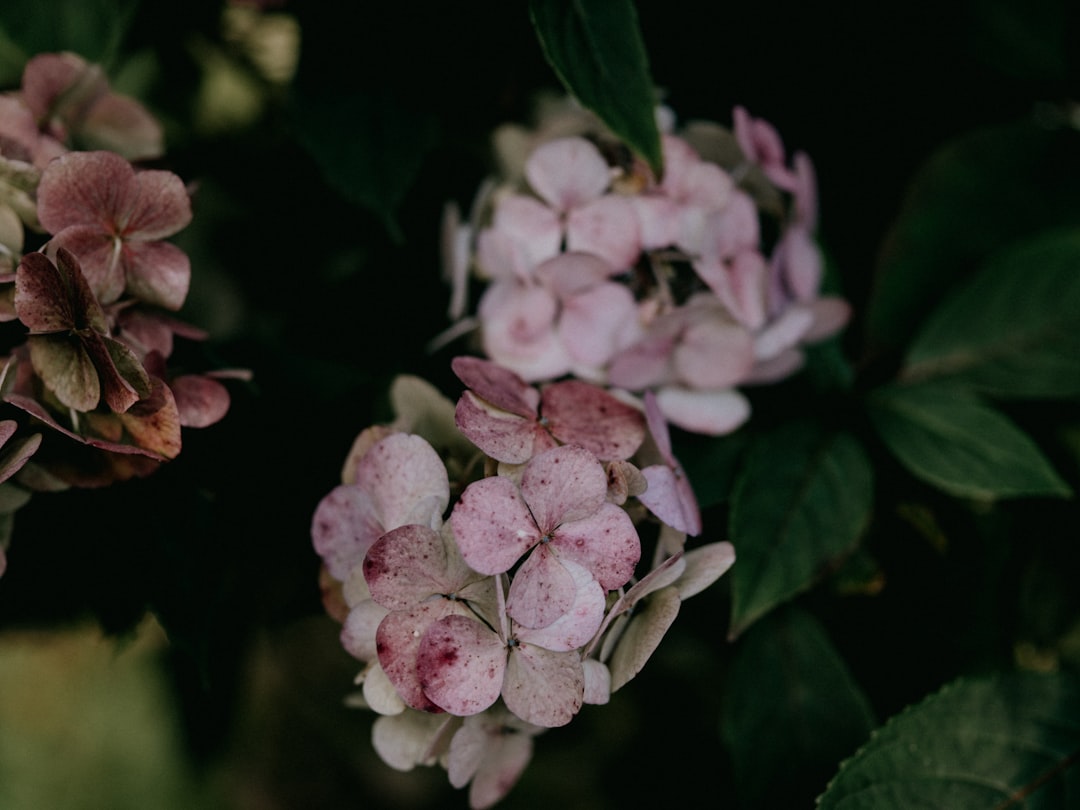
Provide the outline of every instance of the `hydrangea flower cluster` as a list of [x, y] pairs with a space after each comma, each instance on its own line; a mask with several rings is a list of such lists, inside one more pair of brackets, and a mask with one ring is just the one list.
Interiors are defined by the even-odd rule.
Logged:
[[[324, 603], [342, 624], [341, 643], [362, 662], [360, 703], [380, 714], [373, 727], [373, 745], [387, 763], [404, 771], [420, 764], [442, 764], [455, 787], [470, 785], [469, 802], [474, 809], [493, 805], [509, 791], [529, 761], [535, 734], [569, 723], [585, 704], [602, 704], [640, 670], [674, 620], [682, 601], [717, 580], [735, 560], [731, 544], [720, 541], [684, 551], [686, 537], [702, 531], [697, 504], [674, 456], [655, 396], [646, 394], [644, 413], [590, 382], [568, 380], [535, 387], [510, 370], [483, 358], [457, 357], [452, 368], [466, 388], [455, 405], [421, 379], [398, 377], [390, 393], [399, 416], [394, 423], [367, 428], [357, 439], [343, 469], [343, 482], [320, 501], [312, 520], [312, 543], [323, 561]], [[654, 549], [643, 565], [643, 540]]]
[[775, 382], [793, 373], [803, 362], [802, 346], [836, 333], [849, 319], [849, 305], [840, 298], [820, 295], [824, 261], [813, 239], [817, 221], [815, 176], [809, 157], [798, 151], [788, 163], [783, 143], [773, 126], [736, 107], [732, 130], [710, 123], [694, 123], [676, 133], [669, 110], [660, 110], [664, 170], [661, 178], [585, 112], [561, 105], [548, 112], [535, 132], [506, 128], [497, 136], [502, 172], [482, 187], [468, 225], [451, 209], [446, 228], [447, 263], [456, 287], [451, 316], [465, 315], [465, 287], [469, 271], [484, 283], [474, 319], [484, 354], [533, 383], [572, 376], [640, 396], [652, 390], [666, 419], [685, 430], [710, 435], [727, 434], [748, 419], [750, 407], [737, 386]]
[[[20, 89], [0, 95], [0, 321], [24, 326], [4, 331], [13, 338], [0, 351], [0, 398], [23, 415], [2, 433], [10, 459], [24, 463], [37, 451], [29, 466], [19, 471], [0, 458], [0, 478], [19, 473], [18, 483], [27, 490], [103, 485], [119, 479], [146, 474], [181, 451], [181, 427], [204, 427], [221, 419], [229, 408], [229, 393], [217, 377], [246, 376], [246, 372], [178, 373], [168, 365], [175, 337], [200, 340], [205, 333], [175, 318], [187, 295], [192, 270], [184, 251], [165, 240], [187, 226], [193, 216], [189, 194], [182, 180], [171, 171], [139, 168], [131, 162], [163, 155], [162, 127], [139, 102], [111, 91], [102, 70], [71, 53], [37, 55], [26, 64]], [[58, 442], [42, 442], [41, 425], [66, 438]], [[12, 512], [11, 497], [0, 498], [0, 513]]]

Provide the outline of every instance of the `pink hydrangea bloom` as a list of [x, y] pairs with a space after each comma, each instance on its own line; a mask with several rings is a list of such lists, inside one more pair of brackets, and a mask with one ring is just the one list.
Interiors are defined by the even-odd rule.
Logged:
[[[493, 220], [493, 229], [504, 234], [524, 251], [527, 261], [534, 266], [563, 250], [588, 252], [603, 257], [617, 272], [626, 269], [635, 261], [640, 249], [637, 216], [628, 199], [607, 192], [611, 184], [611, 171], [598, 149], [585, 138], [567, 137], [546, 142], [535, 149], [526, 162], [525, 174], [530, 186], [540, 199], [518, 194], [506, 195], [497, 200]], [[488, 268], [493, 275], [500, 275], [500, 269]]]
[[111, 152], [71, 152], [52, 161], [44, 171], [38, 190], [38, 213], [42, 226], [53, 235], [53, 247], [65, 247], [79, 258], [88, 281], [102, 303], [109, 304], [126, 292], [143, 301], [176, 311], [184, 303], [190, 280], [190, 263], [181, 249], [161, 240], [178, 232], [190, 222], [192, 214], [188, 194], [179, 177], [170, 172], [157, 170], [136, 171], [125, 159]]

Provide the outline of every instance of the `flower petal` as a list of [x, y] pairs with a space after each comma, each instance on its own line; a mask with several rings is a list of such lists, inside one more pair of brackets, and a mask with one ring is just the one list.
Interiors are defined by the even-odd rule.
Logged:
[[539, 392], [511, 370], [490, 361], [475, 357], [461, 356], [451, 360], [451, 367], [455, 374], [474, 394], [497, 408], [528, 419], [535, 419], [540, 400]]
[[468, 610], [459, 603], [444, 599], [436, 599], [416, 606], [409, 610], [391, 611], [380, 623], [376, 633], [376, 644], [379, 663], [407, 706], [424, 711], [437, 711], [441, 708], [425, 694], [418, 668], [418, 656], [424, 636], [428, 629], [445, 618], [453, 616], [475, 623], [473, 619], [462, 616]]
[[401, 433], [395, 433], [376, 443], [361, 459], [356, 468], [356, 485], [370, 493], [378, 520], [385, 532], [406, 524], [418, 524], [435, 528], [441, 524], [442, 515], [449, 502], [449, 482], [445, 466], [435, 450], [419, 436]]
[[228, 391], [223, 384], [210, 377], [192, 374], [179, 376], [170, 381], [169, 385], [176, 400], [182, 426], [197, 428], [207, 427], [221, 420], [230, 408], [230, 397]]
[[516, 622], [526, 628], [545, 628], [569, 611], [577, 598], [578, 584], [572, 574], [549, 548], [547, 543], [541, 543], [531, 553], [515, 574], [506, 599], [506, 614]]
[[453, 615], [434, 623], [424, 632], [417, 657], [417, 673], [425, 695], [436, 705], [453, 715], [464, 716], [476, 714], [491, 706], [498, 698], [502, 688], [506, 664], [506, 645], [494, 632], [469, 616]]
[[[606, 605], [605, 592], [588, 570], [570, 560], [564, 558], [559, 564], [570, 576], [572, 584], [570, 606], [554, 620], [533, 628], [519, 627], [515, 630], [516, 637], [523, 642], [554, 651], [567, 651], [579, 649], [589, 642], [597, 632], [603, 620]], [[541, 545], [530, 558], [538, 556], [542, 552], [553, 559], [557, 556]], [[516, 585], [521, 575], [520, 569], [514, 580]], [[511, 612], [508, 600], [507, 613], [517, 620]]]
[[528, 644], [520, 644], [510, 651], [507, 662], [502, 697], [508, 709], [524, 721], [543, 727], [555, 727], [567, 724], [581, 708], [584, 691], [584, 673], [579, 655], [576, 651], [556, 652]]
[[345, 581], [353, 569], [360, 567], [369, 547], [385, 532], [376, 513], [372, 495], [357, 485], [340, 485], [324, 496], [317, 506], [313, 516], [311, 531], [314, 548], [325, 563], [331, 575], [339, 581]]
[[541, 534], [550, 534], [562, 523], [581, 519], [595, 513], [606, 500], [607, 478], [602, 466], [594, 455], [581, 447], [567, 445], [548, 450], [534, 457], [522, 471], [521, 494], [530, 511]]
[[532, 153], [525, 164], [525, 175], [532, 189], [552, 206], [560, 211], [565, 211], [599, 197], [610, 184], [611, 172], [599, 149], [586, 139], [577, 137], [555, 139], [540, 145]]
[[189, 289], [191, 272], [189, 257], [173, 244], [165, 242], [139, 242], [125, 241], [121, 254], [126, 291], [145, 302], [175, 311], [183, 305]]
[[642, 415], [637, 409], [616, 399], [602, 388], [579, 380], [570, 380], [546, 386], [542, 392], [542, 411], [552, 434], [562, 442], [581, 446], [601, 460], [626, 460], [636, 452], [644, 439], [645, 427]]
[[563, 523], [554, 533], [552, 544], [564, 560], [569, 559], [585, 567], [605, 590], [612, 590], [622, 586], [630, 579], [641, 555], [640, 539], [631, 519], [623, 509], [605, 502], [592, 514], [585, 518]]
[[676, 589], [669, 586], [653, 593], [644, 601], [644, 608], [631, 618], [613, 653], [609, 663], [612, 678], [611, 691], [617, 691], [639, 672], [657, 647], [678, 614], [682, 602]]
[[450, 523], [463, 558], [472, 569], [485, 574], [500, 574], [510, 569], [526, 551], [539, 541], [541, 534], [538, 530], [528, 506], [514, 483], [503, 477], [489, 477], [470, 484], [461, 495], [450, 516]]
[[746, 398], [736, 390], [699, 391], [673, 387], [664, 387], [657, 392], [657, 400], [661, 410], [671, 423], [690, 431], [710, 435], [723, 435], [733, 431], [746, 421], [750, 414], [750, 406]]
[[617, 273], [626, 270], [635, 264], [642, 249], [642, 244], [637, 211], [627, 198], [615, 195], [606, 195], [574, 209], [568, 215], [566, 229], [566, 250], [571, 251], [580, 251], [594, 254], [606, 260]]
[[692, 489], [684, 473], [679, 469], [673, 469], [667, 466], [653, 465], [640, 470], [648, 482], [648, 488], [636, 497], [655, 515], [670, 527], [693, 536], [700, 534], [702, 528], [700, 511]]

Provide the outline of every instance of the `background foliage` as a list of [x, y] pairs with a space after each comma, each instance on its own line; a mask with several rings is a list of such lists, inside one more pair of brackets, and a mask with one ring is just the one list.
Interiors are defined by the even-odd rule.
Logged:
[[[793, 381], [751, 392], [755, 414], [748, 427], [718, 442], [677, 435], [676, 446], [706, 508], [707, 539], [732, 539], [740, 557], [728, 580], [687, 606], [649, 666], [606, 707], [590, 707], [573, 725], [538, 738], [538, 755], [505, 806], [614, 807], [689, 803], [706, 794], [727, 807], [810, 807], [847, 759], [822, 807], [907, 807], [913, 799], [895, 788], [934, 761], [929, 799], [940, 806], [981, 807], [1007, 800], [1054, 808], [1075, 797], [1080, 608], [1076, 594], [1080, 360], [1080, 135], [1077, 131], [1078, 17], [1062, 2], [948, 2], [929, 17], [910, 4], [725, 4], [721, 26], [646, 0], [635, 7], [644, 47], [625, 95], [636, 99], [644, 69], [682, 119], [728, 120], [735, 103], [774, 123], [788, 144], [812, 156], [821, 185], [821, 236], [836, 287], [853, 302], [856, 321]], [[194, 223], [177, 240], [193, 259], [192, 291], [184, 316], [211, 331], [215, 358], [256, 372], [222, 424], [186, 434], [183, 455], [150, 478], [99, 490], [36, 497], [19, 513], [0, 592], [0, 805], [37, 808], [57, 774], [96, 788], [49, 800], [54, 807], [143, 807], [148, 783], [179, 806], [303, 808], [464, 806], [438, 773], [396, 775], [370, 753], [368, 716], [340, 707], [354, 671], [320, 605], [308, 522], [317, 500], [334, 485], [354, 434], [385, 414], [384, 390], [395, 372], [419, 373], [455, 395], [447, 349], [428, 355], [425, 344], [447, 324], [437, 245], [442, 204], [449, 198], [466, 205], [490, 165], [489, 132], [505, 120], [527, 121], [536, 92], [570, 84], [650, 157], [647, 106], [614, 109], [609, 87], [587, 87], [606, 60], [627, 64], [604, 36], [633, 28], [630, 3], [609, 4], [598, 23], [585, 3], [429, 5], [285, 3], [302, 42], [295, 77], [284, 83], [265, 71], [249, 39], [223, 26], [221, 0], [160, 4], [115, 0], [7, 0], [0, 9], [0, 82], [13, 87], [30, 54], [69, 48], [105, 65], [116, 88], [139, 96], [167, 124], [167, 166], [196, 186]], [[99, 736], [63, 736], [66, 757], [13, 758], [17, 684], [47, 671], [97, 668], [95, 625], [126, 650], [113, 664], [143, 685], [120, 734], [153, 734], [158, 743], [118, 752], [143, 779], [124, 780], [89, 757]], [[126, 681], [78, 678], [81, 699], [61, 706], [57, 727], [94, 728], [80, 713]], [[970, 798], [949, 774], [997, 779], [987, 795]], [[168, 644], [143, 625], [148, 613], [163, 628]]]

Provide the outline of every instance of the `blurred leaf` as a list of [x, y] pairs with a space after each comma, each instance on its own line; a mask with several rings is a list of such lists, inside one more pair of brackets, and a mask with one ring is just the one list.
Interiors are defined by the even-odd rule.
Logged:
[[971, 44], [976, 53], [984, 62], [1008, 75], [1041, 80], [1065, 80], [1067, 73], [1067, 25], [1066, 4], [1060, 0], [982, 0], [973, 6], [971, 33]]
[[882, 440], [913, 475], [954, 496], [982, 499], [1032, 495], [1069, 496], [1071, 492], [1033, 441], [1002, 414], [966, 390], [946, 385], [926, 385], [913, 387], [894, 386], [876, 390], [868, 400], [869, 414]]
[[438, 141], [438, 123], [433, 115], [406, 108], [394, 96], [384, 93], [355, 92], [350, 95], [298, 95], [295, 102], [294, 124], [298, 139], [314, 158], [327, 181], [348, 199], [373, 213], [397, 242], [403, 238], [396, 217], [397, 209], [414, 183], [426, 156]]
[[721, 726], [722, 737], [731, 754], [743, 807], [799, 806], [787, 791], [802, 789], [816, 792], [835, 768], [835, 763], [867, 739], [877, 723], [871, 707], [820, 624], [809, 613], [790, 607], [762, 619], [738, 641], [724, 690], [725, 701]]
[[634, 151], [648, 162], [658, 176], [662, 174], [662, 156], [659, 132], [655, 115], [657, 100], [649, 69], [648, 58], [632, 0], [530, 0], [530, 17], [546, 58], [567, 90], [584, 106], [597, 114], [604, 123]]
[[1080, 770], [1075, 767], [1080, 754], [1080, 686], [1071, 676], [1014, 673], [978, 679], [962, 679], [889, 720], [856, 755], [843, 764], [818, 804], [819, 810], [885, 810], [917, 807], [966, 808], [1061, 808], [1075, 806], [1080, 792]]
[[1080, 229], [1040, 235], [995, 255], [978, 274], [935, 310], [909, 349], [901, 379], [912, 381], [944, 377], [1000, 397], [1061, 397], [1080, 395]]
[[735, 637], [771, 609], [810, 587], [835, 560], [854, 548], [869, 519], [873, 498], [873, 469], [860, 443], [851, 434], [829, 431], [814, 422], [788, 422], [758, 440], [751, 449], [734, 491], [730, 519], [730, 538], [736, 549], [737, 561], [731, 572], [733, 601], [730, 637]]
[[22, 63], [37, 53], [72, 50], [93, 62], [110, 65], [130, 24], [137, 5], [137, 0], [53, 0], [49, 5], [48, 13], [43, 13], [41, 0], [5, 0], [0, 6], [0, 45], [8, 45], [0, 59], [5, 68], [12, 57], [9, 51], [10, 45], [19, 48]]
[[904, 204], [884, 244], [876, 269], [875, 288], [867, 307], [866, 324], [868, 341], [874, 349], [903, 347], [915, 332], [926, 315], [951, 286], [977, 268], [989, 255], [1017, 239], [1060, 225], [1074, 224], [1080, 217], [1080, 133], [1064, 128], [1043, 128], [1033, 121], [1027, 120], [975, 130], [949, 143], [933, 155], [914, 178]]
[[159, 657], [167, 645], [159, 627], [147, 620], [131, 642], [119, 643], [104, 639], [96, 628], [84, 626], [56, 633], [7, 633], [0, 636], [0, 755], [0, 805], [7, 810], [72, 810], [216, 807], [209, 792], [197, 783], [189, 769]]

